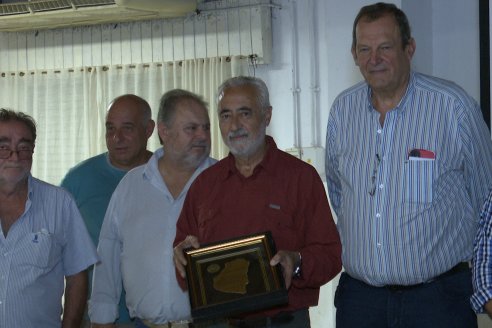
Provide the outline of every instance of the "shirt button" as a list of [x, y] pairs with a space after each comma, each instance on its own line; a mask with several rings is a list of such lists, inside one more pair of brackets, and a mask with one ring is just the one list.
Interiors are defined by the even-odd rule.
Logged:
[[377, 247], [381, 247], [383, 245], [381, 243], [377, 243]]
[[377, 131], [378, 134], [381, 134], [382, 132], [381, 128], [380, 130], [379, 128]]
[[378, 212], [376, 215], [376, 218], [380, 218], [381, 216], [380, 212], [379, 214]]
[[384, 185], [382, 184], [380, 184], [379, 187], [379, 189], [383, 189]]

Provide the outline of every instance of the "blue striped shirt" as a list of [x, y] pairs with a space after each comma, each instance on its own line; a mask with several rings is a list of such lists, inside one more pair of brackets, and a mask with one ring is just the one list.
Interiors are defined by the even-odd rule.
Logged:
[[483, 312], [483, 307], [487, 301], [492, 300], [492, 189], [481, 211], [479, 228], [475, 242], [473, 266], [473, 281], [474, 293], [471, 298], [471, 302], [473, 309], [477, 312]]
[[96, 251], [75, 203], [70, 194], [61, 188], [53, 186], [29, 176], [28, 181], [28, 196], [24, 212], [10, 228], [6, 237], [0, 232], [0, 327], [19, 328], [48, 328], [61, 327], [62, 299], [64, 288], [64, 277], [79, 273], [97, 261]]
[[[479, 212], [492, 181], [492, 143], [478, 104], [458, 86], [451, 82], [412, 72], [406, 92], [397, 107], [386, 114], [383, 127], [379, 121], [380, 115], [371, 104], [371, 90], [364, 81], [345, 91], [334, 101], [328, 121], [326, 147], [326, 171], [329, 196], [338, 218], [338, 225], [343, 247], [342, 257], [345, 270], [352, 276], [375, 286], [391, 284], [411, 285], [427, 281], [460, 263], [471, 259]], [[414, 149], [422, 149], [434, 153], [433, 159], [409, 158], [409, 152]]]

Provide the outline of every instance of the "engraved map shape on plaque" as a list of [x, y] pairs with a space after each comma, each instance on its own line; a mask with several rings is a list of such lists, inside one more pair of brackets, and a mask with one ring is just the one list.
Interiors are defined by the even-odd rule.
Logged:
[[248, 276], [248, 272], [250, 261], [240, 258], [225, 263], [224, 269], [216, 276], [213, 279], [213, 287], [218, 291], [226, 293], [246, 294], [246, 288], [249, 282]]

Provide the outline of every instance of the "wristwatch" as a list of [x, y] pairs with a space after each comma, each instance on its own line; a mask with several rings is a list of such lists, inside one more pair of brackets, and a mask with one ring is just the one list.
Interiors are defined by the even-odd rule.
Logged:
[[301, 266], [302, 268], [302, 257], [300, 252], [298, 252], [299, 258], [297, 262], [295, 264], [293, 272], [293, 277], [294, 279], [299, 278], [301, 277], [302, 271]]

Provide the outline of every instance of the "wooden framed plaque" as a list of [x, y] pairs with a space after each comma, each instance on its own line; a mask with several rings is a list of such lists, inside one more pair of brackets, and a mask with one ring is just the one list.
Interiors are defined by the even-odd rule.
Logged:
[[238, 239], [209, 244], [198, 249], [189, 249], [184, 251], [188, 263], [186, 267], [188, 288], [191, 306], [191, 314], [195, 320], [216, 318], [221, 317], [225, 318], [252, 311], [257, 311], [271, 307], [288, 303], [288, 295], [279, 265], [271, 267], [269, 263], [276, 251], [270, 232], [242, 237]]

